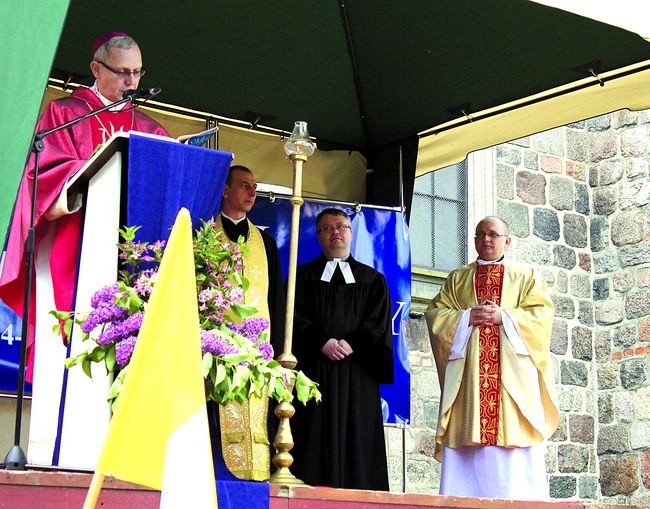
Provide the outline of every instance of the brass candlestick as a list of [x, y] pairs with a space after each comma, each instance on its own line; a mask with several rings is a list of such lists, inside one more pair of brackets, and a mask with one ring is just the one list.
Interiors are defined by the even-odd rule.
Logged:
[[[290, 245], [287, 284], [287, 292], [284, 349], [278, 360], [283, 367], [293, 370], [299, 362], [292, 353], [292, 345], [297, 258], [300, 215], [300, 208], [303, 203], [302, 195], [302, 167], [307, 158], [313, 154], [314, 146], [309, 137], [306, 122], [296, 121], [291, 135], [284, 146], [285, 152], [293, 164], [293, 192], [291, 200], [292, 210], [292, 217], [290, 235]], [[278, 430], [273, 441], [273, 445], [277, 452], [271, 459], [277, 470], [270, 476], [270, 482], [285, 484], [305, 484], [289, 471], [294, 459], [289, 451], [293, 448], [294, 444], [289, 421], [296, 411], [290, 401], [285, 400], [276, 406], [275, 413], [279, 420]], [[292, 393], [296, 379], [292, 376], [288, 387]]]

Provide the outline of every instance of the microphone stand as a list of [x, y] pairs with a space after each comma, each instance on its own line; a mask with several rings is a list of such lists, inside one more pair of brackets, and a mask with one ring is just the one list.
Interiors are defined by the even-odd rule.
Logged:
[[26, 456], [20, 445], [22, 418], [22, 411], [24, 395], [24, 386], [28, 332], [32, 283], [34, 272], [33, 264], [35, 245], [35, 217], [39, 155], [44, 149], [44, 138], [53, 133], [71, 127], [84, 120], [103, 112], [129, 102], [134, 102], [134, 109], [136, 96], [125, 94], [125, 98], [98, 109], [89, 112], [60, 126], [36, 132], [33, 137], [30, 151], [34, 153], [34, 171], [31, 202], [30, 224], [25, 246], [26, 258], [26, 274], [24, 292], [20, 358], [18, 373], [17, 395], [16, 402], [14, 442], [4, 460], [4, 467], [8, 470], [25, 470], [27, 462]]

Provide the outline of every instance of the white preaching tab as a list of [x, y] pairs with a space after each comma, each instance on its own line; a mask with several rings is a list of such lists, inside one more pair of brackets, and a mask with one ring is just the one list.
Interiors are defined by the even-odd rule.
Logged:
[[327, 282], [330, 282], [338, 264], [346, 283], [347, 284], [355, 283], [355, 280], [348, 262], [341, 261], [341, 258], [335, 258], [332, 260], [327, 262], [320, 280]]

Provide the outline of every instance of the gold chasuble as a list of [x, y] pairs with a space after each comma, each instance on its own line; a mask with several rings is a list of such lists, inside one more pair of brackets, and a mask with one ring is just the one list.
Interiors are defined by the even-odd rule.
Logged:
[[[441, 460], [442, 446], [451, 447], [494, 445], [505, 447], [528, 447], [544, 441], [555, 431], [559, 422], [559, 415], [550, 350], [551, 329], [553, 320], [553, 306], [544, 280], [527, 265], [507, 261], [503, 264], [478, 265], [474, 263], [451, 272], [440, 292], [434, 299], [425, 313], [442, 393], [436, 437], [436, 459]], [[473, 327], [468, 324], [469, 310], [485, 300], [490, 300], [501, 306], [504, 323], [497, 327]]]
[[[258, 228], [247, 219], [244, 220], [248, 222], [248, 237], [245, 242], [249, 249], [243, 255], [242, 263], [243, 265], [243, 276], [249, 281], [249, 286], [244, 295], [244, 304], [255, 306], [257, 310], [256, 316], [265, 318], [270, 320], [270, 314], [268, 304], [268, 290], [269, 286], [267, 256], [262, 236]], [[221, 213], [216, 218], [216, 229], [225, 233], [221, 218]], [[242, 319], [230, 313], [227, 318], [234, 323], [240, 323]], [[268, 332], [267, 341], [270, 341], [271, 333], [270, 328], [266, 331]]]

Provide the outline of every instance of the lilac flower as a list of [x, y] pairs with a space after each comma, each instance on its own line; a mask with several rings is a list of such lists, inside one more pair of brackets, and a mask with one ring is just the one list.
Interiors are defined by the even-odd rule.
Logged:
[[213, 299], [213, 305], [218, 308], [220, 308], [224, 305], [225, 301], [224, 295], [221, 291], [217, 290], [214, 294]]
[[241, 287], [234, 287], [229, 291], [228, 298], [232, 305], [234, 305], [238, 304], [243, 301], [244, 297], [243, 291]]
[[205, 303], [206, 302], [210, 301], [212, 298], [212, 293], [210, 289], [204, 289], [199, 293], [198, 298], [199, 302]]
[[131, 335], [120, 341], [116, 344], [115, 349], [115, 356], [117, 364], [121, 367], [124, 367], [129, 361], [133, 351], [136, 343], [137, 337], [133, 335]]
[[124, 319], [128, 314], [128, 310], [114, 304], [106, 304], [96, 308], [96, 309], [91, 312], [81, 326], [83, 333], [89, 333], [97, 327], [98, 325]]
[[230, 354], [238, 353], [238, 349], [227, 342], [227, 341], [211, 332], [202, 330], [201, 333], [201, 347], [203, 354], [208, 352], [220, 356]]
[[258, 345], [258, 350], [262, 353], [264, 360], [265, 361], [269, 361], [273, 359], [274, 355], [274, 353], [272, 345], [268, 342], [260, 342]]
[[128, 317], [123, 321], [117, 321], [110, 323], [97, 339], [97, 343], [101, 345], [106, 345], [113, 342], [117, 342], [131, 335], [137, 335], [143, 320], [143, 316], [140, 312]]
[[244, 320], [240, 325], [232, 323], [227, 323], [228, 328], [234, 332], [243, 336], [257, 344], [260, 334], [269, 328], [269, 319], [262, 317], [252, 317]]
[[106, 286], [94, 293], [91, 299], [91, 307], [96, 308], [104, 304], [114, 304], [116, 295], [120, 292], [118, 283], [114, 283]]
[[134, 284], [134, 288], [139, 296], [147, 297], [151, 294], [153, 283], [154, 285], [157, 275], [157, 269], [148, 269], [143, 271]]

